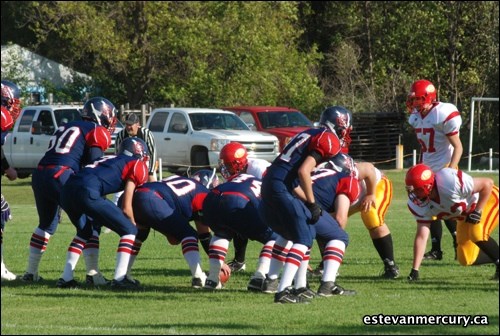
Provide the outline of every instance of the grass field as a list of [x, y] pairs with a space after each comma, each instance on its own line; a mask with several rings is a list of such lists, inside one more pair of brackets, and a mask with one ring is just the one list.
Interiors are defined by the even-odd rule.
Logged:
[[[234, 273], [224, 289], [215, 293], [192, 289], [190, 272], [182, 256], [180, 246], [170, 246], [162, 235], [152, 233], [144, 245], [134, 267], [134, 277], [143, 283], [144, 290], [140, 292], [117, 292], [106, 289], [83, 289], [67, 290], [55, 288], [55, 283], [62, 273], [67, 247], [76, 231], [65, 215], [40, 264], [40, 275], [44, 277], [43, 282], [27, 285], [19, 281], [1, 283], [1, 334], [91, 334], [95, 335], [154, 334], [340, 334], [424, 334], [499, 335], [499, 283], [490, 280], [495, 270], [493, 265], [462, 267], [453, 259], [452, 242], [449, 232], [443, 227], [443, 243], [444, 257], [442, 261], [425, 261], [420, 271], [421, 280], [417, 283], [409, 283], [405, 280], [411, 268], [413, 239], [416, 225], [406, 206], [406, 195], [403, 184], [404, 172], [386, 171], [394, 184], [395, 196], [386, 218], [394, 240], [395, 256], [402, 273], [401, 279], [383, 280], [378, 277], [383, 267], [358, 214], [351, 217], [347, 229], [350, 235], [350, 241], [338, 279], [340, 286], [357, 291], [357, 296], [318, 298], [308, 305], [279, 305], [273, 303], [273, 295], [248, 292], [246, 288], [249, 277], [254, 272], [260, 245], [251, 241], [249, 245], [246, 273]], [[2, 178], [2, 191], [11, 205], [14, 219], [7, 223], [4, 238], [4, 259], [9, 269], [16, 274], [23, 274], [26, 266], [30, 236], [38, 221], [29, 178], [12, 182]], [[403, 320], [411, 315], [441, 315], [485, 316], [476, 322], [488, 323], [484, 325], [421, 324], [417, 325], [398, 324], [364, 325], [363, 317], [380, 314], [397, 316]], [[106, 277], [112, 278], [118, 237], [115, 233], [101, 234], [100, 266]], [[76, 280], [83, 281], [85, 277], [84, 261], [81, 260], [75, 273]], [[311, 253], [311, 263], [314, 268], [320, 259], [316, 245]], [[498, 173], [473, 174], [490, 177], [498, 184]], [[315, 291], [319, 285], [319, 278], [312, 278], [309, 283]], [[208, 270], [208, 258], [202, 251], [203, 270]], [[493, 236], [498, 242], [498, 228]], [[232, 249], [227, 257], [234, 257]]]

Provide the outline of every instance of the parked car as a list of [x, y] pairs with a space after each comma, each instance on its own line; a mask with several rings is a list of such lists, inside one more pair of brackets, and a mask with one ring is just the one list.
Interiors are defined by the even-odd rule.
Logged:
[[157, 153], [157, 157], [162, 159], [162, 166], [172, 172], [176, 172], [191, 167], [195, 169], [218, 167], [220, 149], [226, 144], [233, 141], [239, 142], [247, 148], [249, 157], [264, 159], [270, 161], [275, 159], [279, 151], [278, 139], [270, 134], [251, 130], [235, 113], [218, 109], [196, 108], [157, 108], [152, 111], [146, 126], [154, 135]]
[[234, 106], [232, 107], [223, 107], [223, 109], [235, 112], [243, 121], [253, 129], [269, 133], [274, 135], [279, 139], [280, 147], [280, 152], [293, 136], [307, 129], [314, 127], [312, 122], [301, 112], [297, 109], [286, 107], [260, 106]]
[[[37, 167], [40, 160], [44, 155], [48, 148], [50, 138], [54, 134], [58, 127], [67, 122], [82, 120], [81, 113], [83, 106], [71, 105], [36, 105], [34, 106], [27, 106], [23, 108], [4, 144], [2, 148], [9, 165], [16, 169], [20, 178], [25, 178], [30, 176], [33, 169]], [[114, 146], [117, 133], [124, 127], [119, 121], [112, 136], [112, 144], [105, 154], [115, 154]]]

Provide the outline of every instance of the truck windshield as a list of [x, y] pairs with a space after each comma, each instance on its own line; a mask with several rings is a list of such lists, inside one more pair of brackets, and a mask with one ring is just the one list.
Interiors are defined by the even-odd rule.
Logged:
[[217, 129], [230, 130], [250, 130], [248, 126], [235, 114], [223, 113], [193, 113], [189, 114], [189, 116], [194, 130]]
[[56, 122], [58, 127], [72, 121], [80, 121], [82, 120], [79, 109], [75, 108], [70, 108], [72, 109], [64, 109], [54, 110], [54, 114], [56, 119]]
[[313, 127], [312, 123], [308, 120], [306, 116], [300, 112], [284, 112], [279, 111], [275, 112], [268, 112], [258, 113], [258, 117], [261, 123], [263, 128], [272, 128], [295, 127]]

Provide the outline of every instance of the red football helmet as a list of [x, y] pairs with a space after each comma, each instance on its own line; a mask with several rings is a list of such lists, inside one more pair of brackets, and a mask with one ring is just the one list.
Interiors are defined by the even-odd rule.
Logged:
[[406, 175], [405, 180], [406, 187], [410, 200], [417, 205], [421, 207], [427, 205], [430, 199], [429, 197], [432, 190], [434, 186], [435, 180], [435, 174], [428, 165], [422, 164], [417, 164], [409, 169]]
[[15, 122], [21, 111], [20, 89], [17, 85], [10, 81], [6, 80], [1, 80], [1, 92], [2, 106], [6, 107], [11, 115], [14, 122]]
[[406, 105], [409, 112], [412, 113], [422, 112], [424, 110], [429, 108], [437, 99], [436, 89], [432, 83], [432, 82], [422, 79], [424, 80], [418, 80], [413, 83], [410, 89], [407, 100]]
[[219, 164], [221, 173], [223, 177], [227, 180], [233, 176], [245, 171], [248, 165], [248, 156], [246, 148], [238, 142], [232, 142], [225, 145], [222, 149], [219, 156]]

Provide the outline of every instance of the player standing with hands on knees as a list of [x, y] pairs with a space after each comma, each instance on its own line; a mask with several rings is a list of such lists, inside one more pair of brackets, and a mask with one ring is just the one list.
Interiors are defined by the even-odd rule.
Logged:
[[492, 263], [496, 264], [496, 271], [492, 279], [498, 281], [499, 275], [499, 245], [490, 235], [498, 225], [499, 215], [499, 191], [491, 178], [473, 178], [462, 171], [451, 168], [446, 168], [434, 173], [428, 165], [418, 164], [408, 170], [405, 180], [406, 188], [409, 196], [408, 205], [410, 211], [414, 216], [417, 222], [417, 231], [415, 235], [413, 265], [407, 280], [414, 281], [419, 279], [419, 271], [429, 233], [432, 218], [457, 220], [457, 257], [461, 265], [465, 266]]
[[[414, 128], [418, 141], [421, 146], [421, 162], [429, 166], [434, 173], [446, 167], [457, 169], [460, 160], [463, 153], [463, 147], [459, 137], [459, 133], [462, 122], [460, 113], [455, 105], [437, 101], [437, 96], [436, 89], [430, 81], [424, 79], [413, 82], [406, 103], [409, 113], [410, 111], [409, 124]], [[430, 228], [432, 244], [431, 250], [424, 254], [423, 258], [433, 260], [441, 260], [443, 253], [441, 249], [442, 225], [440, 220], [434, 220], [431, 224]], [[449, 231], [452, 235], [456, 259], [457, 248], [456, 228], [457, 224], [455, 220], [445, 219], [445, 223]]]
[[[296, 135], [286, 146], [281, 153], [268, 168], [262, 182], [262, 200], [259, 209], [263, 218], [272, 229], [280, 235], [293, 243], [286, 257], [282, 276], [273, 302], [280, 303], [308, 303], [307, 299], [298, 295], [291, 285], [297, 272], [305, 267], [304, 273], [307, 269], [310, 251], [315, 235], [314, 225], [319, 219], [322, 213], [321, 207], [315, 201], [312, 185], [311, 172], [319, 164], [328, 160], [340, 152], [341, 145], [331, 120], [334, 116], [322, 113], [320, 120], [321, 127], [307, 130]], [[305, 203], [293, 193], [294, 187], [293, 183], [297, 178], [304, 193]]]

